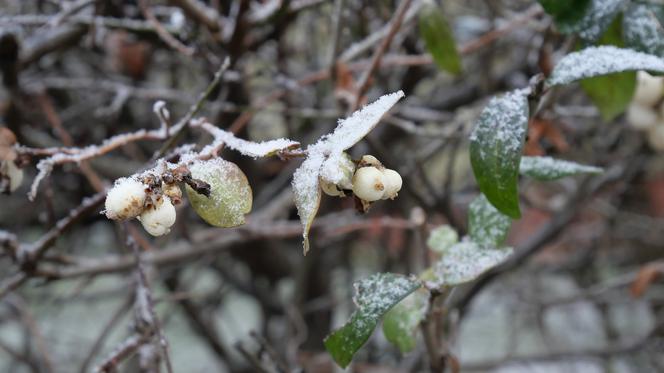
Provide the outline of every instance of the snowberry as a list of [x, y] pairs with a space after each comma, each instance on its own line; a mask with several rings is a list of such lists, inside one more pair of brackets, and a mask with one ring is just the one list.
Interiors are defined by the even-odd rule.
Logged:
[[652, 149], [658, 152], [664, 152], [664, 123], [658, 123], [658, 124], [649, 129], [647, 139], [649, 144]]
[[9, 192], [14, 192], [21, 185], [23, 178], [24, 174], [22, 169], [18, 168], [14, 162], [9, 160], [1, 162], [0, 169], [0, 173], [9, 179]]
[[356, 196], [365, 201], [372, 202], [381, 199], [385, 189], [383, 173], [375, 167], [362, 167], [357, 170], [353, 178], [353, 191]]
[[380, 169], [381, 168], [383, 167], [382, 163], [375, 157], [371, 155], [364, 155], [359, 162], [361, 166], [372, 166]]
[[155, 206], [148, 207], [142, 212], [138, 218], [146, 231], [153, 236], [161, 236], [170, 232], [170, 227], [175, 223], [176, 217], [176, 209], [168, 196], [163, 196], [157, 203]]
[[130, 178], [124, 178], [116, 181], [114, 187], [108, 192], [105, 203], [105, 214], [109, 219], [118, 220], [123, 220], [130, 219], [137, 216], [143, 211], [146, 198], [146, 191], [147, 186], [137, 180]]
[[643, 71], [639, 71], [637, 77], [637, 86], [634, 94], [633, 101], [645, 106], [652, 106], [660, 100], [664, 89], [662, 77], [655, 77]]
[[628, 123], [634, 128], [640, 130], [645, 130], [650, 128], [654, 126], [657, 122], [658, 116], [655, 110], [649, 107], [647, 107], [635, 102], [629, 105], [626, 115]]
[[383, 174], [385, 189], [383, 194], [382, 199], [394, 199], [397, 195], [401, 188], [402, 184], [402, 179], [400, 175], [397, 171], [390, 169], [384, 169]]

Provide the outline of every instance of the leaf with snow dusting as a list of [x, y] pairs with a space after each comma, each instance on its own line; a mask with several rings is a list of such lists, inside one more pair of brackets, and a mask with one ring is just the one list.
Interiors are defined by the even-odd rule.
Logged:
[[623, 29], [625, 42], [628, 47], [643, 52], [658, 56], [664, 58], [664, 29], [662, 23], [664, 16], [664, 5], [631, 3], [628, 8], [623, 18]]
[[527, 90], [517, 90], [499, 97], [493, 98], [483, 110], [473, 131], [470, 138], [470, 158], [475, 177], [481, 191], [496, 208], [503, 213], [513, 218], [520, 218], [518, 195], [518, 177], [519, 165], [522, 154], [528, 120], [528, 109]]
[[511, 218], [501, 213], [492, 205], [488, 201], [484, 195], [480, 195], [469, 205], [469, 234], [474, 242], [485, 248], [495, 248], [500, 246], [505, 239], [509, 231], [512, 222]]
[[210, 150], [215, 149], [222, 145], [237, 151], [246, 156], [249, 156], [254, 158], [270, 156], [278, 152], [294, 148], [299, 146], [298, 142], [283, 138], [260, 142], [253, 142], [236, 137], [233, 133], [223, 130], [210, 123], [203, 121], [195, 122], [195, 125], [205, 130], [214, 137], [214, 141], [200, 152], [204, 154]]
[[195, 191], [187, 185], [186, 189], [189, 200], [193, 208], [200, 217], [211, 225], [219, 227], [232, 227], [241, 225], [245, 223], [245, 215], [251, 211], [252, 203], [252, 192], [246, 177], [237, 165], [219, 158], [215, 158], [207, 161], [196, 161], [189, 166], [193, 178], [201, 180], [209, 184], [211, 188], [209, 198]]
[[[599, 39], [623, 7], [625, 0], [591, 0], [589, 5], [585, 7], [583, 17], [575, 22], [557, 23], [562, 33], [577, 33], [580, 38], [588, 42], [593, 42]], [[576, 7], [583, 6], [577, 3]]]
[[600, 46], [587, 48], [580, 51], [571, 53], [562, 58], [556, 65], [547, 81], [551, 86], [568, 84], [582, 79], [625, 71], [640, 70], [652, 71], [660, 73], [664, 73], [664, 59], [659, 57], [629, 49], [623, 49], [611, 46]]
[[319, 207], [321, 196], [321, 190], [319, 186], [319, 176], [320, 170], [325, 158], [322, 154], [314, 153], [309, 155], [296, 171], [293, 176], [292, 184], [295, 204], [303, 227], [303, 249], [305, 256], [309, 249], [309, 240], [308, 238], [310, 229]]
[[448, 225], [442, 225], [435, 228], [431, 231], [427, 240], [427, 245], [429, 249], [437, 253], [442, 253], [450, 247], [458, 242], [459, 239], [458, 234], [455, 230]]
[[357, 307], [346, 324], [333, 332], [325, 338], [324, 345], [335, 361], [343, 368], [347, 367], [354, 355], [370, 337], [381, 318], [396, 304], [420, 287], [420, 282], [415, 279], [392, 273], [378, 273], [355, 284], [356, 292], [354, 300]]
[[562, 160], [557, 160], [550, 157], [523, 157], [521, 161], [520, 170], [520, 174], [542, 181], [549, 181], [580, 174], [598, 174], [603, 172], [602, 168], [584, 165], [573, 162]]
[[463, 241], [451, 247], [446, 251], [441, 259], [434, 265], [433, 270], [434, 281], [427, 281], [428, 287], [441, 287], [454, 286], [474, 280], [486, 271], [504, 261], [512, 254], [512, 248], [493, 249], [482, 248], [472, 241]]
[[429, 295], [426, 290], [421, 289], [409, 295], [387, 312], [383, 320], [383, 332], [387, 340], [398, 348], [403, 354], [412, 351], [417, 345], [416, 335], [419, 328], [419, 325], [424, 318], [427, 310]]

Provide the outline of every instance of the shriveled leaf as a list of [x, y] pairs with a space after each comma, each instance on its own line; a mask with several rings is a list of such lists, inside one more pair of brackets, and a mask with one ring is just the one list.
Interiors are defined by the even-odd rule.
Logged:
[[577, 33], [579, 37], [587, 42], [594, 42], [599, 39], [623, 7], [625, 0], [590, 0], [589, 4], [583, 8], [583, 15], [578, 21], [558, 24], [561, 31], [565, 33]]
[[590, 3], [590, 0], [538, 0], [547, 13], [552, 16], [559, 28], [566, 29], [571, 29], [576, 24], [582, 20]]
[[311, 152], [320, 152], [326, 155], [334, 153], [339, 153], [353, 146], [369, 133], [378, 123], [383, 116], [395, 105], [398, 100], [405, 96], [402, 90], [390, 94], [384, 95], [372, 103], [353, 113], [350, 117], [340, 120], [334, 132], [323, 137], [315, 144], [307, 149]]
[[429, 236], [427, 240], [427, 245], [429, 248], [431, 250], [438, 253], [442, 253], [450, 247], [458, 242], [459, 239], [458, 234], [455, 230], [448, 225], [442, 225], [435, 228], [431, 231]]
[[469, 205], [469, 233], [473, 241], [482, 247], [492, 249], [500, 246], [507, 236], [511, 225], [512, 219], [501, 213], [492, 205], [488, 201], [484, 195], [480, 195]]
[[428, 281], [429, 286], [441, 287], [454, 286], [471, 281], [478, 277], [484, 272], [506, 260], [512, 252], [512, 248], [494, 249], [489, 249], [483, 248], [471, 241], [463, 241], [451, 247], [446, 251], [441, 259], [434, 265], [433, 272], [434, 281]]
[[638, 51], [644, 52], [664, 58], [664, 28], [662, 22], [662, 18], [664, 18], [664, 5], [652, 4], [643, 4], [632, 2], [625, 13], [623, 21], [624, 38], [627, 46]]
[[431, 54], [434, 61], [439, 68], [454, 75], [458, 75], [462, 70], [461, 60], [459, 56], [453, 34], [451, 29], [442, 10], [434, 4], [428, 4], [421, 8], [419, 16], [419, 28], [420, 34], [424, 41], [428, 52]]
[[415, 279], [392, 273], [379, 273], [355, 284], [356, 294], [354, 301], [357, 307], [346, 324], [333, 332], [325, 338], [324, 345], [335, 361], [343, 368], [347, 367], [354, 355], [370, 337], [381, 317], [396, 304], [420, 287], [420, 282]]
[[318, 153], [312, 153], [307, 158], [294, 173], [292, 184], [295, 204], [303, 227], [303, 249], [305, 256], [309, 249], [309, 241], [308, 237], [310, 229], [319, 207], [321, 196], [321, 192], [319, 184], [319, 175], [321, 167], [324, 161], [323, 155]]
[[470, 158], [475, 177], [481, 191], [496, 208], [503, 213], [513, 218], [520, 218], [518, 195], [518, 177], [519, 165], [522, 154], [528, 120], [528, 110], [527, 90], [517, 90], [491, 100], [482, 112], [470, 138]]
[[660, 73], [664, 73], [664, 59], [651, 55], [629, 49], [623, 49], [612, 46], [601, 46], [597, 47], [590, 47], [577, 52], [570, 53], [561, 59], [555, 67], [547, 81], [551, 86], [568, 84], [582, 79], [626, 71], [643, 70], [652, 71]]
[[197, 161], [189, 166], [192, 177], [204, 181], [210, 185], [210, 197], [198, 193], [187, 184], [186, 188], [187, 194], [192, 207], [201, 218], [211, 225], [219, 227], [232, 227], [241, 225], [245, 223], [245, 215], [251, 211], [252, 203], [252, 190], [245, 175], [237, 165], [219, 158], [215, 158], [207, 161]]
[[414, 292], [397, 304], [384, 316], [382, 329], [387, 340], [398, 348], [403, 354], [412, 351], [416, 346], [417, 341], [416, 338], [417, 332], [420, 322], [424, 319], [427, 309], [429, 294], [424, 290]]
[[[196, 124], [214, 136], [214, 142], [208, 146], [213, 149], [223, 145], [237, 151], [246, 156], [249, 156], [254, 158], [270, 156], [276, 154], [277, 152], [295, 148], [299, 146], [298, 142], [283, 138], [260, 142], [255, 142], [242, 139], [237, 137], [232, 133], [221, 129], [207, 122], [201, 122]], [[203, 149], [204, 154], [208, 149]]]
[[[580, 85], [588, 95], [599, 110], [604, 120], [608, 121], [623, 113], [630, 103], [636, 87], [636, 73], [634, 70], [606, 75], [598, 76], [581, 80]], [[623, 45], [622, 38], [621, 17], [618, 17], [601, 37], [597, 44], [606, 45], [612, 45], [620, 47]]]
[[598, 174], [603, 172], [602, 168], [584, 165], [573, 162], [562, 160], [557, 160], [550, 157], [524, 157], [521, 159], [520, 174], [542, 181], [549, 181], [580, 174]]

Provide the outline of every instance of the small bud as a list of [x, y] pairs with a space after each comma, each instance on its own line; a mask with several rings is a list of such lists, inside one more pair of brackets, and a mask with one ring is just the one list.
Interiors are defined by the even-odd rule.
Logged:
[[383, 167], [382, 163], [375, 157], [371, 155], [364, 155], [360, 160], [359, 165], [360, 167], [371, 166], [375, 167], [379, 169]]
[[661, 99], [664, 88], [663, 83], [663, 79], [660, 77], [655, 77], [643, 71], [639, 71], [637, 77], [637, 86], [633, 97], [633, 101], [644, 106], [653, 106]]
[[176, 210], [169, 197], [164, 196], [156, 205], [145, 209], [138, 218], [145, 230], [150, 234], [154, 236], [161, 236], [170, 232], [170, 227], [175, 223], [176, 217]]
[[385, 185], [385, 189], [383, 194], [382, 199], [393, 199], [396, 197], [402, 186], [402, 179], [400, 175], [397, 171], [390, 169], [385, 169], [383, 172], [384, 181]]
[[174, 205], [178, 205], [181, 203], [182, 197], [182, 192], [180, 188], [177, 184], [173, 183], [169, 184], [164, 183], [163, 182], [162, 187], [163, 194], [169, 197]]
[[353, 191], [356, 196], [365, 201], [372, 202], [381, 199], [385, 189], [383, 173], [375, 167], [362, 167], [357, 170], [353, 178]]
[[345, 196], [345, 195], [342, 190], [339, 189], [334, 183], [328, 182], [322, 179], [320, 181], [320, 185], [322, 190], [326, 195], [334, 197], [341, 197]]
[[658, 117], [656, 111], [652, 108], [644, 106], [635, 102], [630, 104], [627, 110], [626, 117], [628, 122], [630, 126], [638, 130], [646, 130], [652, 127], [657, 123]]
[[137, 216], [143, 211], [146, 198], [146, 194], [145, 190], [147, 186], [137, 180], [130, 178], [124, 178], [116, 181], [114, 187], [108, 192], [105, 203], [105, 214], [109, 219], [118, 220], [126, 220]]

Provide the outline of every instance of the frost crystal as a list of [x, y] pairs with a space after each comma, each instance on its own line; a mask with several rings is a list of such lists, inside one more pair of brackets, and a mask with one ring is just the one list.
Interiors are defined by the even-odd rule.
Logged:
[[644, 70], [664, 73], [664, 60], [656, 56], [627, 49], [623, 49], [611, 46], [600, 46], [587, 48], [580, 51], [571, 53], [562, 58], [555, 67], [551, 75], [548, 80], [548, 84], [553, 85], [561, 85], [568, 84], [581, 79], [625, 71], [638, 70]]
[[475, 243], [471, 241], [463, 241], [449, 248], [444, 254], [441, 260], [435, 264], [434, 271], [435, 279], [428, 285], [434, 287], [453, 286], [474, 280], [486, 271], [507, 259], [512, 252], [512, 248], [496, 249], [485, 249], [481, 248]]

